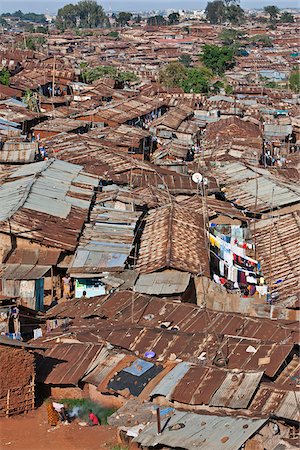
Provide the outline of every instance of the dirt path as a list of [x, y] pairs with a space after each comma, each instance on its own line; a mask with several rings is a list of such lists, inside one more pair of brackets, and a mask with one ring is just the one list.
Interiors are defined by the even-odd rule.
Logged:
[[15, 416], [8, 419], [4, 418], [0, 418], [0, 449], [3, 450], [104, 450], [110, 450], [117, 444], [116, 429], [109, 426], [89, 427], [80, 427], [76, 421], [68, 425], [59, 424], [59, 426], [54, 428], [48, 425], [47, 420], [46, 407], [42, 407], [25, 415]]

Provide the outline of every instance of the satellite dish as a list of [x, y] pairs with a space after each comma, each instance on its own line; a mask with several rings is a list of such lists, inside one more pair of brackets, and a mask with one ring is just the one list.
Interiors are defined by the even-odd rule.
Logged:
[[194, 173], [192, 176], [192, 181], [197, 184], [201, 183], [203, 178], [201, 174], [199, 173]]

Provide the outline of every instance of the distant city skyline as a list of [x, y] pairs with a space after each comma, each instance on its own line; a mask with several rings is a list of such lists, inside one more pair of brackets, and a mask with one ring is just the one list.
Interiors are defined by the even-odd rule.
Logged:
[[[134, 0], [101, 0], [97, 2], [102, 5], [105, 10], [121, 11], [145, 11], [154, 10], [177, 9], [204, 9], [207, 3], [207, 0], [144, 0], [140, 1]], [[46, 11], [52, 14], [56, 13], [59, 8], [69, 3], [77, 3], [77, 0], [53, 0], [49, 2], [49, 0], [0, 0], [0, 12], [13, 12], [20, 9], [24, 12], [30, 12], [45, 13]], [[261, 9], [265, 6], [270, 4], [278, 6], [280, 8], [299, 8], [299, 0], [291, 0], [287, 1], [283, 0], [264, 0], [260, 1], [256, 0], [250, 0], [246, 1], [241, 0], [241, 6], [246, 9]]]

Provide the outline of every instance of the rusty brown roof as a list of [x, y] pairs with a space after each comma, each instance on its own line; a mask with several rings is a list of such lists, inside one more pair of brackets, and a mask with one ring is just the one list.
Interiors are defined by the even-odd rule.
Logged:
[[86, 371], [96, 356], [102, 350], [102, 345], [96, 344], [70, 343], [58, 343], [46, 350], [43, 355], [38, 358], [36, 367], [37, 381], [48, 384], [59, 385], [70, 385], [77, 386], [79, 381], [84, 375]]
[[253, 238], [253, 241], [256, 245], [257, 258], [261, 264], [262, 272], [274, 297], [274, 303], [288, 300], [295, 301], [300, 295], [300, 266], [299, 262], [300, 248], [300, 212], [298, 211], [283, 216], [275, 217], [272, 219], [261, 220], [252, 225], [251, 229]]
[[146, 220], [145, 228], [142, 235], [138, 260], [136, 270], [141, 273], [149, 273], [166, 268], [170, 268], [198, 274], [209, 274], [209, 265], [204, 232], [202, 216], [189, 208], [178, 204], [174, 204], [150, 212]]

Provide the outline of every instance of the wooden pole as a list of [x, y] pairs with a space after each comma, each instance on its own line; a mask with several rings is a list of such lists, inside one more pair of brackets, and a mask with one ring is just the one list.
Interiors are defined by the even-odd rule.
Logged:
[[161, 433], [161, 420], [160, 413], [160, 409], [159, 406], [156, 410], [157, 420], [157, 434], [160, 435]]

